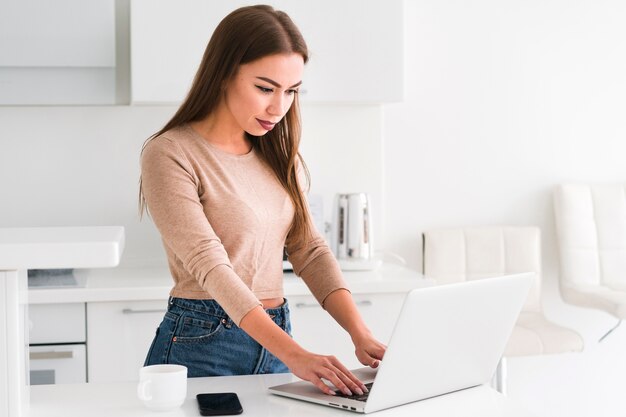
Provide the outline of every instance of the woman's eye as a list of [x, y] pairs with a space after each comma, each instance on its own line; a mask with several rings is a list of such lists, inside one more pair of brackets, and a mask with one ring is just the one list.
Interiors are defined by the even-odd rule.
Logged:
[[271, 93], [274, 91], [270, 88], [268, 88], [261, 86], [257, 86], [259, 85], [256, 86], [261, 92], [266, 93]]
[[296, 89], [291, 89], [286, 91], [286, 93], [289, 95], [294, 95], [298, 93], [298, 90]]

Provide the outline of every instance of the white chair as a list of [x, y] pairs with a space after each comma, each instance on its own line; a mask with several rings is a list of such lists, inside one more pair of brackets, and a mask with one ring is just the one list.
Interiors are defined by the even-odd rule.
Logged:
[[601, 341], [616, 328], [626, 316], [626, 184], [600, 184], [596, 185], [566, 184], [557, 187], [554, 197], [557, 236], [560, 259], [560, 289], [563, 299], [572, 305], [603, 310], [618, 319], [617, 324], [599, 339]]
[[[525, 303], [505, 350], [504, 357], [551, 354], [583, 350], [583, 340], [577, 332], [551, 322], [544, 316], [541, 303], [541, 243], [540, 230], [536, 227], [473, 227], [470, 228], [430, 230], [423, 233], [423, 271], [425, 275], [433, 278], [440, 284], [495, 277], [507, 274], [526, 272], [535, 272], [536, 280]], [[505, 358], [502, 358], [496, 376], [496, 388], [501, 392], [505, 392], [506, 365]]]

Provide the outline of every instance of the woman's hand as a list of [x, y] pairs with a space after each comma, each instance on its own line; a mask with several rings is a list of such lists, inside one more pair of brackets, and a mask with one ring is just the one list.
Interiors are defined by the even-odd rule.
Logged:
[[322, 381], [322, 378], [330, 382], [336, 387], [347, 395], [354, 393], [361, 394], [367, 390], [362, 382], [357, 379], [335, 356], [326, 356], [314, 354], [304, 349], [270, 319], [261, 306], [253, 308], [241, 321], [240, 327], [258, 342], [282, 361], [297, 377], [311, 382], [326, 394], [335, 395], [335, 392]]
[[336, 357], [332, 356], [317, 355], [302, 349], [301, 351], [292, 355], [284, 362], [294, 374], [300, 378], [311, 382], [323, 392], [330, 395], [335, 395], [334, 391], [321, 380], [324, 379], [330, 382], [346, 395], [358, 394], [361, 395], [368, 390], [364, 384], [349, 371]]
[[377, 368], [384, 355], [387, 346], [376, 340], [369, 330], [367, 330], [356, 334], [352, 338], [355, 348], [355, 352], [356, 356], [361, 363], [372, 368]]

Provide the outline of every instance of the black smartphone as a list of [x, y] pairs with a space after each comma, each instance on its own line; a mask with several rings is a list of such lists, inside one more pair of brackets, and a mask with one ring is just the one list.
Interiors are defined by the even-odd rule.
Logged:
[[204, 393], [196, 395], [198, 403], [201, 416], [204, 416], [234, 415], [243, 413], [243, 409], [236, 393], [229, 392], [231, 393]]

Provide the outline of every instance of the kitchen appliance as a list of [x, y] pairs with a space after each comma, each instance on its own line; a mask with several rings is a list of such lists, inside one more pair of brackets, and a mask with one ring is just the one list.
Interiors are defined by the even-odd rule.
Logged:
[[372, 270], [380, 266], [381, 261], [374, 258], [371, 207], [369, 194], [365, 193], [350, 193], [348, 194], [337, 194], [335, 197], [333, 219], [333, 227], [331, 241], [331, 246], [342, 270]]
[[30, 346], [29, 350], [30, 366], [30, 385], [73, 383], [82, 383], [87, 382], [86, 335], [86, 310], [85, 303], [60, 303], [58, 304], [31, 304], [29, 308], [30, 330]]
[[[323, 199], [322, 195], [316, 194], [311, 194], [307, 196], [307, 201], [312, 221], [319, 233], [323, 235], [325, 234], [324, 211]], [[288, 260], [288, 256], [286, 250], [283, 250], [283, 272], [293, 272], [293, 267]]]

